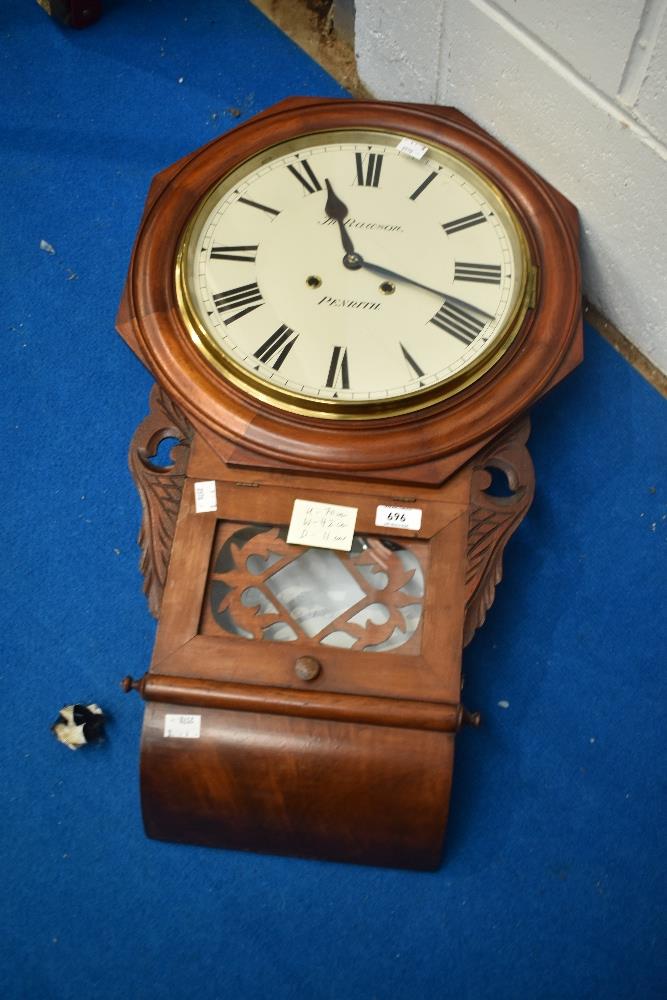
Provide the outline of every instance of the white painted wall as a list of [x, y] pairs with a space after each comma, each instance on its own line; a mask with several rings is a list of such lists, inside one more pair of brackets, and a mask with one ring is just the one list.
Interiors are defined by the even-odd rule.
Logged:
[[450, 104], [466, 113], [526, 161], [578, 206], [582, 223], [585, 290], [589, 300], [659, 368], [667, 373], [667, 0], [436, 0], [356, 0], [356, 47], [360, 79], [376, 97]]

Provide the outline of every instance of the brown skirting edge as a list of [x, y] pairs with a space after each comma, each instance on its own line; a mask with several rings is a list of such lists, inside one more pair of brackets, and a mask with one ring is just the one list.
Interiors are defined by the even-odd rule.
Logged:
[[667, 397], [667, 374], [664, 373], [645, 356], [627, 337], [612, 324], [588, 301], [584, 299], [584, 318], [591, 325], [651, 384], [663, 395]]

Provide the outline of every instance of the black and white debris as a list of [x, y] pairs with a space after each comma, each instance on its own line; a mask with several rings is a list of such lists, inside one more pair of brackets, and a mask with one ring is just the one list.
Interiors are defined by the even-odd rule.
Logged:
[[104, 729], [105, 717], [101, 708], [96, 703], [86, 705], [78, 704], [64, 706], [60, 711], [58, 718], [51, 728], [57, 739], [71, 749], [76, 750], [85, 745], [102, 741], [104, 737]]

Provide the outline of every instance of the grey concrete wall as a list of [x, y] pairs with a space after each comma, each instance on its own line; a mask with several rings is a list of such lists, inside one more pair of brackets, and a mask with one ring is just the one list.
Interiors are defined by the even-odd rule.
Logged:
[[667, 0], [516, 0], [393, 0], [356, 0], [356, 47], [360, 78], [376, 97], [452, 104], [472, 117], [541, 173], [577, 205], [582, 219], [585, 290], [592, 303], [665, 373], [667, 366]]

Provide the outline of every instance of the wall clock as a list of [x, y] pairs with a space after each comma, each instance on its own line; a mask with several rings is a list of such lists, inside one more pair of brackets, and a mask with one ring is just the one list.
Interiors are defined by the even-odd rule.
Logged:
[[[157, 379], [149, 413], [133, 439], [129, 460], [143, 502], [142, 565], [149, 604], [159, 623], [150, 667], [140, 680], [125, 679], [146, 700], [141, 755], [142, 808], [147, 834], [164, 840], [430, 869], [439, 863], [451, 784], [455, 733], [464, 721], [477, 722], [461, 704], [461, 654], [493, 601], [505, 543], [528, 509], [534, 491], [526, 411], [582, 359], [577, 212], [567, 200], [467, 118], [452, 109], [391, 103], [294, 99], [280, 103], [155, 177], [137, 238], [118, 320], [119, 332]], [[156, 449], [165, 439], [177, 439], [168, 464], [155, 464]], [[492, 484], [504, 478], [504, 496]]]

